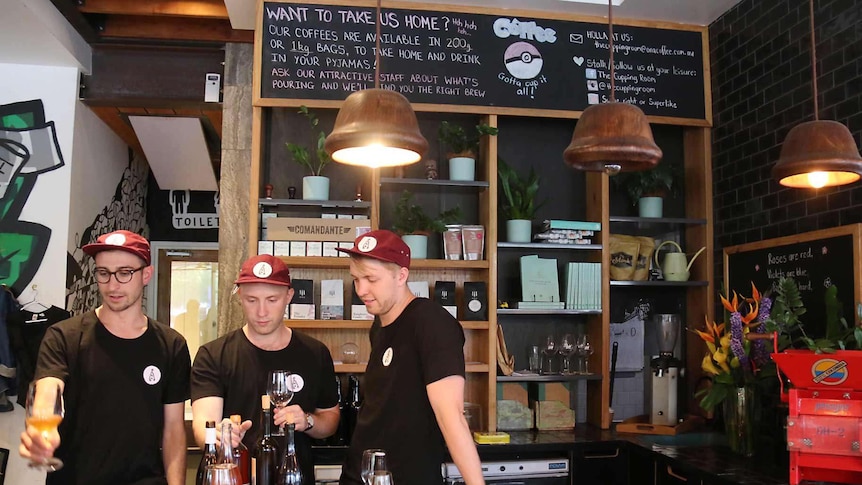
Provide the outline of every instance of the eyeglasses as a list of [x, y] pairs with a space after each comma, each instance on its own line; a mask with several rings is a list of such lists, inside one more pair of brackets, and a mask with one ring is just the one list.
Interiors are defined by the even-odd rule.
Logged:
[[104, 268], [97, 268], [95, 271], [95, 278], [98, 283], [104, 284], [109, 283], [112, 275], [113, 275], [117, 282], [123, 284], [128, 283], [132, 278], [135, 273], [147, 267], [146, 265], [135, 269], [121, 269], [112, 272]]

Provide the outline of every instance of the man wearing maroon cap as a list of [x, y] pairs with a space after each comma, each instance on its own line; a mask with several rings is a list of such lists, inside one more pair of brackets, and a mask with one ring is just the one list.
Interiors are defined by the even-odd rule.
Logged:
[[348, 452], [340, 483], [344, 485], [361, 484], [360, 471], [362, 450], [378, 448], [386, 450], [387, 462], [395, 483], [414, 485], [438, 485], [442, 484], [441, 467], [446, 447], [468, 485], [484, 484], [479, 458], [464, 415], [465, 364], [463, 350], [465, 340], [462, 327], [444, 308], [428, 299], [415, 297], [407, 286], [411, 251], [399, 236], [389, 231], [377, 229], [357, 238], [352, 249], [338, 249], [351, 255], [350, 270], [356, 292], [375, 319], [370, 332], [371, 353], [364, 377], [365, 396]]
[[245, 420], [238, 430], [234, 430], [234, 446], [241, 440], [252, 450], [260, 437], [261, 396], [267, 393], [267, 379], [269, 371], [282, 369], [292, 371], [293, 398], [288, 406], [273, 411], [275, 425], [290, 423], [296, 424], [296, 449], [305, 484], [314, 484], [311, 439], [327, 438], [336, 431], [339, 419], [338, 397], [335, 382], [334, 366], [328, 349], [319, 341], [294, 331], [284, 324], [285, 309], [293, 297], [289, 269], [279, 258], [269, 255], [249, 257], [243, 264], [236, 282], [245, 320], [243, 327], [202, 346], [195, 357], [191, 379], [191, 392], [195, 440], [202, 446], [204, 442], [206, 421], [221, 421], [233, 414], [240, 414]]
[[190, 357], [185, 339], [176, 331], [147, 317], [142, 310], [143, 289], [153, 276], [148, 240], [137, 234], [122, 230], [101, 235], [95, 243], [86, 245], [81, 249], [95, 260], [94, 275], [103, 303], [94, 310], [56, 324], [48, 329], [41, 345], [34, 378], [38, 399], [59, 387], [63, 391], [65, 415], [57, 434], [44, 436], [31, 426], [21, 435], [20, 455], [37, 463], [55, 455], [63, 461], [62, 468], [47, 475], [47, 484], [92, 484], [179, 485], [185, 483], [186, 443], [184, 424], [184, 402], [189, 396]]

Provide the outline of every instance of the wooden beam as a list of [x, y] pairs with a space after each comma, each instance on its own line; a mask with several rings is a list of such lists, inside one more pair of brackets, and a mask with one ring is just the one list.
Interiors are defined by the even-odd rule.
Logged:
[[192, 41], [225, 43], [230, 42], [253, 43], [254, 31], [234, 30], [228, 20], [169, 17], [148, 17], [121, 15], [111, 15], [106, 18], [104, 29], [100, 34], [101, 39], [110, 38], [143, 39], [173, 41]]
[[209, 18], [227, 20], [229, 19], [227, 10], [223, 0], [185, 0], [181, 1], [173, 0], [86, 0], [77, 8], [80, 12], [88, 14], [125, 15], [152, 16], [163, 16]]
[[54, 6], [77, 32], [81, 35], [88, 44], [92, 44], [98, 40], [98, 36], [96, 32], [86, 19], [82, 12], [76, 9], [74, 3], [68, 0], [50, 0]]
[[220, 140], [222, 137], [222, 130], [223, 114], [221, 109], [216, 110], [204, 110], [203, 113], [210, 121]]

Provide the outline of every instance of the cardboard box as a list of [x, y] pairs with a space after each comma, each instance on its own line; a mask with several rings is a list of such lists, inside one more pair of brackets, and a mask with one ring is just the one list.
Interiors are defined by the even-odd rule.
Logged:
[[269, 255], [274, 255], [274, 249], [273, 241], [258, 241], [258, 255], [268, 254]]
[[291, 243], [287, 241], [274, 241], [274, 251], [272, 254], [276, 256], [290, 256], [290, 247]]
[[336, 241], [353, 242], [356, 237], [358, 227], [368, 226], [368, 221], [349, 219], [297, 218], [292, 217], [276, 217], [268, 220], [267, 229], [268, 237], [273, 240], [304, 241]]

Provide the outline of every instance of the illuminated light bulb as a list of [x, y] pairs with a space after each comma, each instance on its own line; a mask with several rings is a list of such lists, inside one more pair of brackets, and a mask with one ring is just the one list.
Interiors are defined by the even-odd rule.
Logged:
[[411, 150], [400, 148], [384, 146], [380, 144], [375, 144], [366, 146], [345, 148], [335, 151], [330, 157], [337, 162], [353, 165], [357, 165], [372, 168], [377, 168], [399, 166], [414, 163], [419, 161], [421, 157], [419, 154]]
[[827, 184], [829, 179], [829, 175], [825, 172], [812, 172], [807, 174], [808, 181], [809, 185], [813, 188], [822, 188]]

